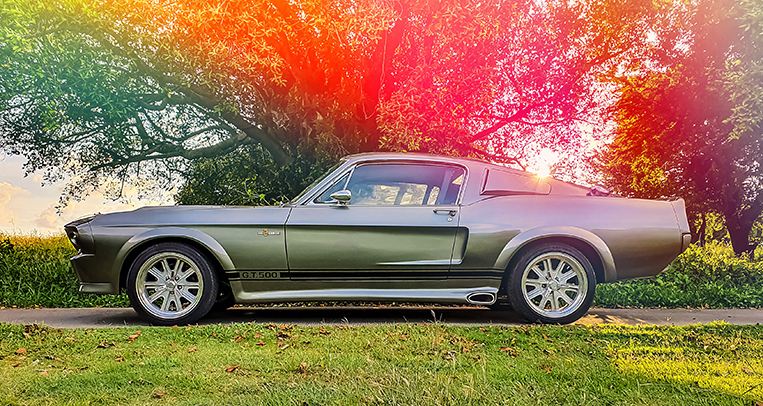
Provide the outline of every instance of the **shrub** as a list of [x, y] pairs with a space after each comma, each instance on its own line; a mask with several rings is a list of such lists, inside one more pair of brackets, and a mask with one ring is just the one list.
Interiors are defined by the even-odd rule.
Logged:
[[598, 285], [594, 304], [605, 307], [628, 306], [663, 307], [710, 307], [714, 308], [737, 307], [741, 308], [756, 307], [763, 307], [763, 261], [757, 261], [748, 257], [736, 257], [729, 246], [712, 241], [703, 247], [692, 245], [670, 265], [666, 271], [652, 278]]
[[[652, 278], [598, 285], [594, 305], [606, 307], [635, 306], [652, 307], [710, 307], [714, 308], [735, 307], [763, 307], [763, 261], [744, 257], [736, 257], [729, 246], [718, 243], [710, 243], [703, 247], [692, 246], [674, 261], [665, 272]], [[115, 307], [128, 306], [129, 302], [125, 294], [114, 296], [103, 296], [78, 293], [78, 284], [68, 259], [76, 253], [66, 236], [14, 236], [0, 234], [0, 306], [31, 307], [37, 305], [45, 307], [89, 307], [96, 306]], [[759, 252], [754, 258], [762, 257]]]
[[112, 296], [101, 296], [89, 294], [79, 294], [78, 283], [68, 259], [77, 253], [66, 236], [43, 236], [39, 235], [21, 236], [0, 234], [0, 306], [9, 307], [13, 306], [28, 307], [37, 305], [45, 307], [123, 306], [128, 305], [126, 295]]

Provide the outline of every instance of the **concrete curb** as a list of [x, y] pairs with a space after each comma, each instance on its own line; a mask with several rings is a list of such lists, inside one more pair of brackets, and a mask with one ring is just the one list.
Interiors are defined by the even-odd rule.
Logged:
[[[472, 308], [434, 307], [430, 308], [410, 307], [313, 307], [301, 308], [276, 307], [272, 308], [235, 308], [211, 314], [201, 320], [199, 324], [223, 324], [248, 322], [305, 325], [337, 324], [362, 325], [397, 324], [431, 322], [435, 319], [448, 325], [496, 325], [513, 326], [526, 324], [514, 311], [494, 311], [484, 308]], [[672, 325], [679, 326], [720, 321], [736, 325], [748, 325], [763, 324], [763, 309], [615, 309], [593, 308], [575, 324], [591, 325], [608, 324], [639, 325]], [[131, 308], [90, 308], [44, 309], [0, 309], [0, 322], [20, 324], [44, 324], [56, 328], [92, 328], [148, 325]]]

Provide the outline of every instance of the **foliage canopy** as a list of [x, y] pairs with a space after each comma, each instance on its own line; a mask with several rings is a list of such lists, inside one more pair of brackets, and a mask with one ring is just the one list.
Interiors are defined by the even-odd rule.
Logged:
[[521, 164], [543, 145], [564, 151], [581, 147], [580, 123], [594, 120], [607, 88], [599, 85], [601, 79], [622, 70], [631, 54], [639, 50], [658, 8], [653, 2], [596, 0], [586, 2], [493, 0], [475, 3], [457, 1], [388, 3], [365, 0], [173, 0], [162, 2], [143, 0], [58, 0], [2, 0], [0, 15], [0, 121], [0, 149], [28, 157], [27, 170], [47, 170], [50, 178], [75, 175], [69, 195], [78, 196], [95, 186], [106, 175], [128, 178], [149, 170], [156, 177], [158, 168], [177, 169], [190, 159], [223, 156], [247, 144], [262, 147], [278, 165], [290, 164], [298, 155], [314, 165], [318, 153], [336, 157], [351, 152], [380, 150], [416, 151], [487, 157]]
[[604, 154], [604, 169], [610, 185], [625, 195], [653, 198], [675, 195], [686, 197], [689, 214], [701, 225], [694, 233], [696, 238], [704, 234], [705, 214], [711, 212], [723, 215], [736, 254], [753, 251], [756, 245], [749, 242], [750, 231], [763, 210], [763, 149], [763, 47], [763, 5], [754, 1], [700, 0], [687, 9], [674, 11], [677, 23], [673, 30], [662, 33], [648, 64], [638, 73], [624, 79], [620, 97], [614, 107], [618, 125], [614, 142]]

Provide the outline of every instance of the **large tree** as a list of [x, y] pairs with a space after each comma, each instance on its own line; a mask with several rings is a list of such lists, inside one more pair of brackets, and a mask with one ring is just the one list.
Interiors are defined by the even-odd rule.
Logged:
[[109, 1], [65, 0], [58, 2], [26, 0], [3, 0], [0, 9], [0, 87], [0, 149], [29, 157], [28, 170], [46, 169], [51, 177], [67, 173], [76, 179], [72, 193], [83, 192], [98, 183], [101, 175], [127, 176], [139, 172], [141, 162], [172, 162], [173, 158], [190, 159], [223, 155], [248, 142], [264, 146], [274, 161], [282, 165], [290, 163], [302, 142], [318, 143], [332, 134], [331, 122], [321, 125], [320, 115], [344, 114], [358, 97], [356, 87], [366, 68], [357, 64], [372, 53], [379, 36], [390, 26], [392, 11], [361, 1], [302, 1], [290, 4], [284, 1], [177, 1], [162, 3], [138, 0]]
[[167, 162], [224, 155], [247, 143], [262, 146], [279, 166], [290, 163], [296, 155], [309, 158], [318, 150], [335, 154], [383, 149], [485, 156], [519, 162], [528, 144], [567, 148], [579, 139], [579, 122], [591, 119], [591, 112], [605, 97], [600, 96], [599, 78], [625, 68], [628, 56], [642, 44], [656, 11], [653, 2], [493, 0], [483, 2], [414, 0], [392, 4], [359, 0], [173, 0], [162, 2], [143, 0], [57, 0], [1, 0], [0, 20], [0, 92], [0, 149], [29, 157], [28, 169], [77, 175], [72, 194], [97, 184], [103, 175], [129, 176]]
[[621, 97], [615, 105], [617, 123], [616, 138], [608, 151], [604, 153], [604, 169], [610, 185], [625, 195], [654, 198], [678, 195], [685, 197], [690, 216], [695, 219], [694, 236], [701, 234], [704, 214], [712, 212], [723, 215], [735, 253], [739, 254], [753, 250], [756, 246], [749, 241], [750, 231], [763, 210], [763, 173], [761, 169], [763, 130], [763, 5], [755, 1], [699, 0], [686, 9], [674, 11], [674, 27], [655, 36], [655, 47], [649, 63], [639, 73], [625, 77]]
[[507, 161], [527, 161], [533, 152], [524, 148], [532, 144], [566, 149], [580, 140], [580, 123], [595, 119], [599, 105], [608, 102], [603, 81], [620, 69], [628, 66], [630, 58], [639, 52], [658, 9], [651, 1], [626, 2], [594, 1], [579, 2], [557, 1], [508, 1], [459, 4], [451, 2], [424, 2], [411, 10], [401, 49], [396, 55], [384, 91], [379, 123], [384, 145], [392, 149], [433, 151], [463, 155], [483, 155], [487, 152], [502, 156]]
[[287, 166], [282, 166], [269, 159], [267, 151], [257, 145], [249, 145], [238, 148], [227, 155], [211, 158], [202, 158], [193, 160], [185, 173], [183, 185], [174, 197], [177, 204], [190, 205], [219, 204], [255, 206], [285, 203], [296, 196], [329, 168], [333, 162], [332, 156], [322, 156], [315, 160], [308, 160], [300, 156], [296, 157], [293, 163]]

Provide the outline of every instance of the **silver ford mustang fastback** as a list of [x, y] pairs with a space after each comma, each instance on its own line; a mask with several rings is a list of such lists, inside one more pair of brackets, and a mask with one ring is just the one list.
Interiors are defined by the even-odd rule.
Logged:
[[136, 312], [153, 323], [165, 325], [193, 323], [215, 307], [226, 308], [233, 304], [296, 301], [409, 301], [490, 305], [506, 303], [530, 322], [571, 323], [585, 314], [593, 300], [596, 284], [658, 274], [687, 247], [691, 239], [683, 200], [642, 200], [608, 196], [598, 188], [591, 189], [475, 160], [426, 155], [377, 153], [349, 156], [290, 203], [277, 207], [225, 207], [203, 206], [147, 207], [132, 211], [91, 216], [66, 224], [65, 230], [79, 253], [71, 259], [83, 293], [116, 294], [124, 287]]

